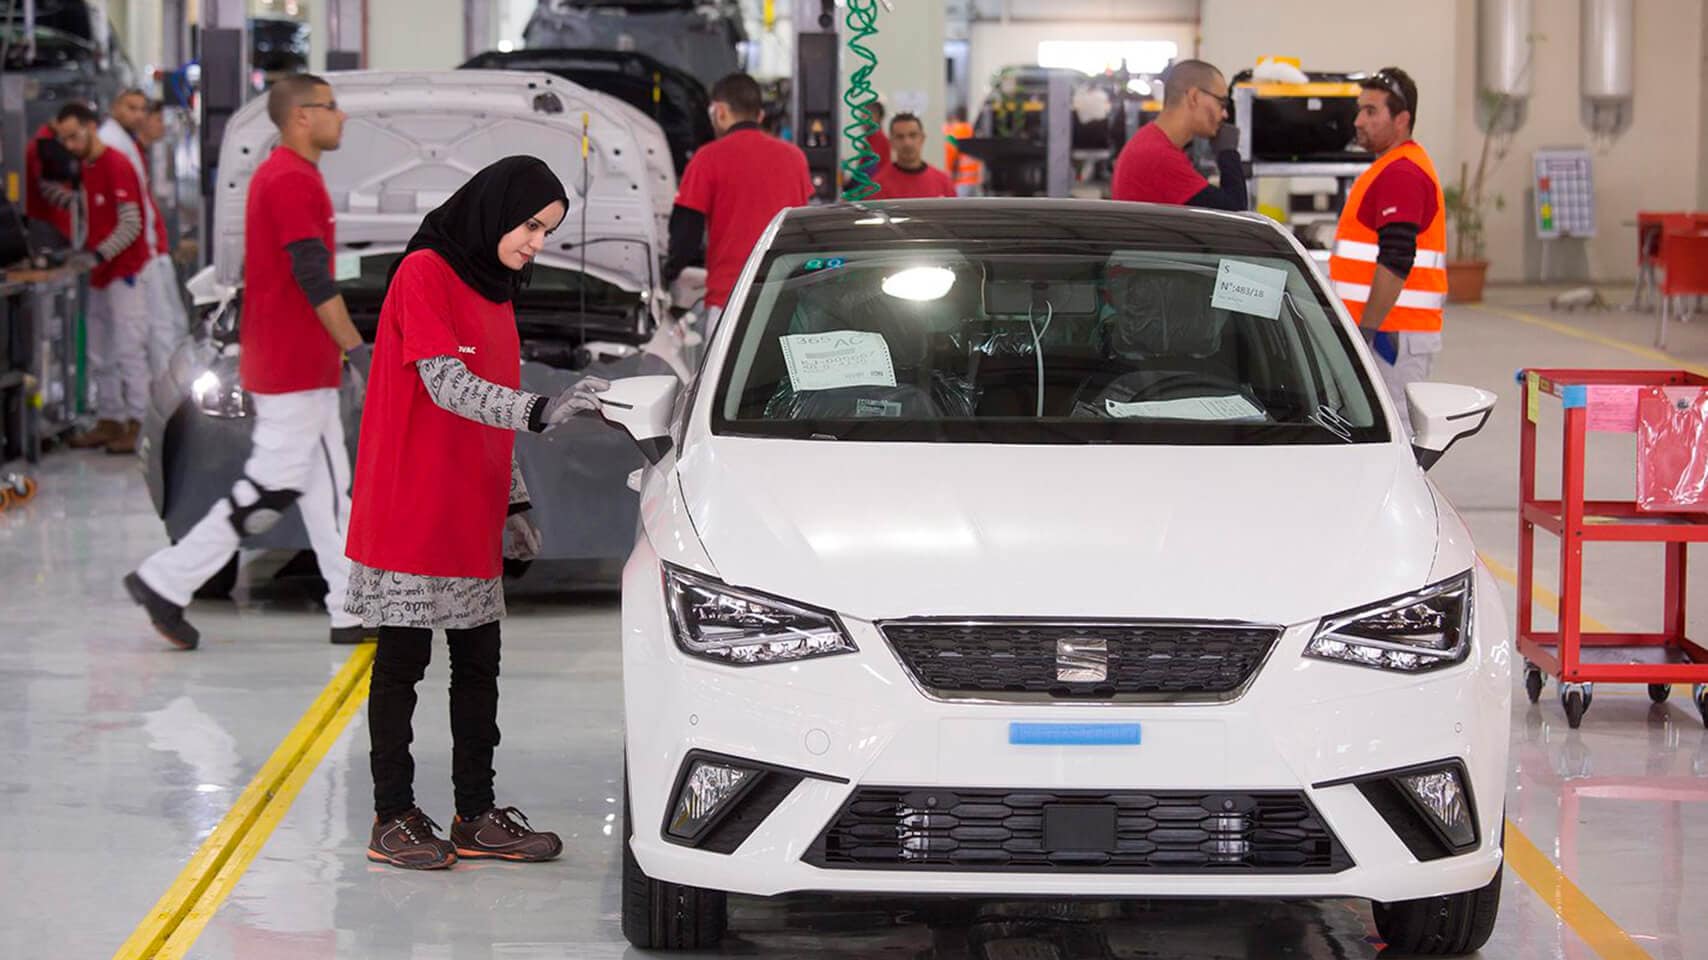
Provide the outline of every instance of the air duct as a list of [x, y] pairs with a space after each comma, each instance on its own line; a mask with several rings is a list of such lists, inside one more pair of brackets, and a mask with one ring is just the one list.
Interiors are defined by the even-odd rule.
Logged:
[[1614, 137], [1624, 132], [1632, 122], [1634, 85], [1634, 0], [1581, 0], [1580, 69], [1581, 119], [1586, 129], [1599, 137]]
[[1478, 119], [1482, 129], [1501, 134], [1515, 133], [1524, 123], [1534, 70], [1532, 36], [1533, 0], [1479, 0], [1479, 76]]

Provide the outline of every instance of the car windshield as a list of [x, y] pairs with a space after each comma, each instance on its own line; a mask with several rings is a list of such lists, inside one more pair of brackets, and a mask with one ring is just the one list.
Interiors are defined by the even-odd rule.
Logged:
[[1385, 442], [1390, 438], [1376, 396], [1347, 335], [1302, 263], [1286, 255], [1223, 255], [1193, 251], [964, 243], [871, 250], [772, 253], [761, 265], [722, 372], [714, 409], [714, 432], [731, 435], [904, 442], [1237, 444]]

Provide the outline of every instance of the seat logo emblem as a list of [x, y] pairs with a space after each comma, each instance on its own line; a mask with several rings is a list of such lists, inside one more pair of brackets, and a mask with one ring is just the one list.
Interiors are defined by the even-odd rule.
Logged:
[[1102, 682], [1108, 679], [1108, 654], [1107, 641], [1101, 638], [1081, 637], [1069, 637], [1056, 640], [1056, 677], [1059, 682], [1072, 683]]

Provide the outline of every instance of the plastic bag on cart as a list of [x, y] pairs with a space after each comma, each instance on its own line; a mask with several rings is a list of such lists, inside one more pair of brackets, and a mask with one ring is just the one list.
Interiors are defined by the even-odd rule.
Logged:
[[1637, 503], [1639, 510], [1655, 512], [1708, 512], [1708, 389], [1696, 387], [1650, 387], [1642, 388], [1638, 397]]

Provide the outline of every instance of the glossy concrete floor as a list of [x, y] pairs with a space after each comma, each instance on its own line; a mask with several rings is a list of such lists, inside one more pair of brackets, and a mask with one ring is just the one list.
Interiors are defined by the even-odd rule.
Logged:
[[[299, 586], [272, 581], [265, 556], [247, 566], [234, 603], [200, 603], [192, 613], [209, 641], [194, 655], [166, 651], [124, 597], [117, 579], [162, 539], [133, 465], [98, 455], [55, 454], [42, 465], [43, 494], [33, 503], [0, 519], [0, 919], [0, 957], [110, 957], [349, 653], [325, 644], [325, 619]], [[617, 850], [620, 725], [615, 597], [518, 598], [507, 624], [499, 797], [567, 838], [566, 857], [548, 866], [470, 865], [428, 876], [372, 867], [361, 856], [371, 819], [363, 721], [359, 714], [323, 761], [189, 956], [209, 958], [590, 958], [640, 955], [623, 944], [618, 927]], [[1551, 688], [1539, 707], [1516, 697], [1509, 809], [1513, 820], [1643, 952], [1669, 960], [1704, 956], [1708, 937], [1708, 863], [1684, 853], [1708, 843], [1708, 737], [1686, 695], [1655, 707], [1641, 691], [1602, 687], [1581, 731], [1569, 731]], [[1285, 902], [972, 903], [808, 898], [733, 901], [732, 934], [720, 955], [920, 958], [1371, 957], [1379, 950], [1367, 905], [1357, 901]], [[1652, 319], [1615, 313], [1548, 317], [1543, 291], [1500, 291], [1487, 309], [1454, 309], [1438, 377], [1499, 390], [1503, 405], [1486, 433], [1457, 447], [1434, 473], [1497, 564], [1515, 566], [1516, 431], [1522, 409], [1512, 373], [1521, 365], [1656, 366], [1658, 361], [1570, 334], [1571, 329], [1646, 345]], [[1544, 897], [1509, 869], [1499, 926], [1485, 958], [1625, 957], [1595, 951]], [[1609, 546], [1591, 555], [1589, 613], [1614, 626], [1658, 625], [1658, 552]], [[423, 806], [443, 822], [451, 814], [442, 655], [425, 683], [418, 719], [418, 787]], [[1632, 488], [1629, 437], [1599, 438], [1591, 489], [1614, 497]], [[1708, 364], [1708, 321], [1678, 330], [1672, 352]], [[1701, 563], [1690, 594], [1708, 612]], [[1557, 427], [1557, 412], [1544, 408], [1543, 428]]]

